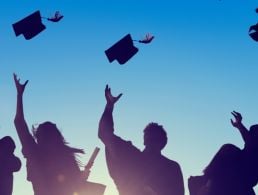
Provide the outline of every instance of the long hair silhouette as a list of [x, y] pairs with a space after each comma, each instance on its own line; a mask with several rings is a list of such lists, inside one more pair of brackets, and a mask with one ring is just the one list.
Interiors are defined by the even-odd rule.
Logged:
[[17, 107], [15, 119], [14, 121], [18, 135], [22, 145], [22, 150], [24, 157], [28, 160], [26, 161], [27, 173], [27, 180], [32, 182], [35, 195], [71, 195], [77, 193], [78, 188], [83, 185], [84, 180], [80, 169], [80, 162], [76, 157], [77, 154], [84, 153], [82, 149], [79, 149], [70, 147], [57, 127], [54, 123], [48, 121], [41, 124], [37, 127], [32, 127], [32, 133], [30, 132], [24, 117], [23, 108], [23, 94], [28, 81], [26, 81], [23, 85], [14, 73], [14, 79], [17, 91]]

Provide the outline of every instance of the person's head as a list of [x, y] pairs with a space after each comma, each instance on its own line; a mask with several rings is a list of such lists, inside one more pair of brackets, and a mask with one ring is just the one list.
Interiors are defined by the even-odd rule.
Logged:
[[11, 137], [10, 136], [6, 136], [1, 139], [0, 140], [0, 149], [1, 151], [9, 154], [14, 152], [14, 151], [16, 147], [15, 143]]
[[61, 133], [57, 127], [54, 123], [48, 121], [41, 124], [36, 128], [33, 129], [33, 134], [36, 141], [40, 146], [49, 146], [53, 145], [64, 144], [65, 142], [64, 138]]
[[163, 127], [164, 126], [157, 124], [159, 123], [154, 123], [152, 122], [147, 125], [144, 130], [144, 143], [145, 147], [150, 149], [155, 150], [161, 151], [165, 146], [167, 143], [167, 136], [166, 132]]
[[[79, 149], [68, 146], [68, 144], [65, 140], [63, 136], [55, 124], [51, 122], [47, 121], [39, 125], [37, 128], [33, 127], [33, 133], [35, 141], [37, 142], [38, 146], [43, 153], [41, 154], [47, 154], [44, 159], [52, 158], [56, 158], [58, 157], [62, 162], [62, 159], [68, 159], [68, 158], [80, 166], [80, 161], [76, 159], [75, 153], [79, 153], [83, 154], [85, 152], [81, 149]], [[57, 165], [59, 162], [58, 160]]]

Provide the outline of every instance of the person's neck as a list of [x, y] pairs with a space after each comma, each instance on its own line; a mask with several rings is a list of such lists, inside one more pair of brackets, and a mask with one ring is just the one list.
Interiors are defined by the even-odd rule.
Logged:
[[153, 148], [146, 147], [143, 151], [145, 153], [155, 155], [161, 155], [161, 151]]

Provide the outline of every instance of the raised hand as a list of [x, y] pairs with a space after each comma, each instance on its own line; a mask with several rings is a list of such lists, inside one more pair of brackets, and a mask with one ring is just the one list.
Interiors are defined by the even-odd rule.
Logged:
[[113, 96], [111, 93], [111, 88], [107, 85], [106, 84], [105, 92], [105, 96], [107, 103], [107, 105], [113, 106], [120, 98], [122, 95], [122, 93], [121, 93], [117, 96]]
[[20, 83], [20, 79], [16, 77], [18, 76], [14, 73], [13, 76], [17, 91], [17, 95], [18, 94], [22, 95], [28, 82], [28, 80], [26, 80], [24, 84], [22, 84]]
[[242, 118], [241, 114], [235, 111], [234, 111], [230, 113], [234, 116], [235, 120], [234, 122], [231, 118], [231, 123], [234, 127], [239, 128], [242, 124]]

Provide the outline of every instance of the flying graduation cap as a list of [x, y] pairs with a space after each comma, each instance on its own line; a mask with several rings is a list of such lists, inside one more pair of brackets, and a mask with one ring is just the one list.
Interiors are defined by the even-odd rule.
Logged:
[[112, 46], [109, 49], [105, 50], [105, 53], [110, 63], [114, 61], [115, 60], [117, 60], [120, 65], [124, 64], [134, 56], [139, 50], [138, 48], [134, 46], [133, 42], [145, 43], [146, 44], [150, 43], [153, 40], [154, 36], [152, 36], [149, 34], [147, 34], [145, 38], [141, 40], [133, 40], [130, 34], [127, 34], [127, 35], [117, 42]]
[[16, 36], [23, 34], [26, 40], [30, 40], [31, 39], [46, 29], [46, 27], [42, 22], [42, 18], [53, 22], [57, 22], [61, 20], [64, 17], [58, 12], [56, 12], [54, 16], [50, 18], [41, 17], [40, 11], [39, 10], [17, 22], [12, 25]]
[[[249, 36], [254, 40], [258, 42], [258, 22], [257, 24], [250, 26], [249, 31]], [[256, 7], [255, 12], [258, 13], [258, 8], [257, 9]]]
[[250, 26], [249, 31], [249, 36], [254, 40], [258, 42], [258, 22], [257, 24]]

